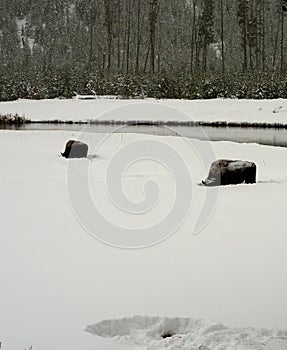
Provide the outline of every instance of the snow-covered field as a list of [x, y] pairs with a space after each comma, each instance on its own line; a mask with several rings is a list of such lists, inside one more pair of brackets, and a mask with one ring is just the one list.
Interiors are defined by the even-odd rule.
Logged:
[[261, 100], [247, 100], [225, 99], [197, 100], [157, 100], [153, 99], [139, 100], [100, 99], [86, 100], [76, 99], [68, 100], [55, 99], [51, 100], [19, 100], [11, 102], [0, 102], [0, 114], [9, 113], [17, 113], [33, 120], [52, 120], [56, 119], [67, 120], [107, 119], [132, 120], [175, 120], [214, 121], [251, 122], [278, 123], [287, 124], [287, 99]]
[[[33, 349], [50, 350], [70, 349], [125, 350], [148, 349], [186, 350], [205, 349], [286, 350], [287, 308], [286, 296], [287, 292], [287, 249], [285, 201], [287, 194], [287, 149], [253, 144], [239, 144], [227, 142], [186, 141], [182, 138], [124, 134], [108, 135], [62, 131], [0, 131], [0, 251], [0, 341], [4, 350], [24, 349], [33, 343]], [[191, 208], [171, 236], [168, 226], [162, 226], [164, 241], [144, 249], [121, 249], [111, 246], [117, 238], [107, 232], [106, 244], [102, 243], [106, 232], [89, 224], [98, 217], [83, 217], [87, 203], [79, 196], [79, 203], [71, 185], [84, 183], [87, 176], [91, 196], [97, 209], [107, 221], [119, 227], [146, 227], [146, 231], [174, 213], [173, 203], [179, 194], [184, 193], [192, 197]], [[230, 158], [254, 161], [258, 167], [258, 182], [253, 185], [228, 186], [220, 188], [208, 188], [198, 185], [207, 174], [198, 155], [206, 154], [206, 159]], [[151, 179], [158, 184], [160, 194], [157, 201], [141, 214], [132, 214], [130, 210], [119, 210], [117, 200], [107, 193], [107, 185], [118, 185], [119, 178], [123, 183], [123, 189], [129, 201], [123, 203], [138, 207], [156, 188], [143, 185]], [[98, 149], [90, 148], [89, 159], [67, 160], [59, 156], [67, 140], [80, 138]], [[201, 232], [194, 234], [194, 229], [207, 193], [218, 200], [210, 220]], [[162, 146], [167, 147], [167, 159], [176, 155], [182, 160], [191, 175], [187, 178], [183, 168], [175, 169], [172, 162], [165, 167], [157, 157]], [[135, 157], [136, 163], [124, 164], [116, 161], [120, 151], [126, 149]], [[53, 115], [53, 108], [49, 110], [44, 100], [42, 109], [35, 109], [35, 115]], [[271, 109], [285, 101], [270, 102], [270, 115], [278, 116]], [[172, 332], [172, 337], [161, 339], [162, 334]], [[153, 315], [161, 317], [133, 317], [133, 315]], [[220, 100], [215, 110], [224, 110]], [[27, 101], [17, 101], [9, 106], [16, 106]], [[102, 339], [107, 337], [120, 342], [107, 341]], [[66, 111], [59, 107], [64, 120]], [[151, 157], [139, 158], [140, 152]], [[9, 105], [0, 103], [1, 111]], [[75, 113], [76, 109], [69, 106], [68, 111]], [[241, 106], [244, 113], [246, 100]], [[95, 231], [88, 233], [87, 227]], [[86, 117], [84, 107], [82, 115]]]

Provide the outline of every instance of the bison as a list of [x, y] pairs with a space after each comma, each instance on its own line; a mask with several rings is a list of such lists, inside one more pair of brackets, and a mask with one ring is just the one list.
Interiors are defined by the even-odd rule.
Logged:
[[207, 179], [201, 182], [206, 186], [216, 186], [234, 184], [239, 184], [244, 182], [248, 184], [256, 182], [256, 164], [248, 161], [236, 160], [221, 159], [213, 162], [211, 165], [209, 173]]
[[69, 140], [66, 144], [64, 153], [61, 153], [62, 156], [66, 158], [86, 158], [88, 153], [88, 145], [82, 142], [73, 140]]

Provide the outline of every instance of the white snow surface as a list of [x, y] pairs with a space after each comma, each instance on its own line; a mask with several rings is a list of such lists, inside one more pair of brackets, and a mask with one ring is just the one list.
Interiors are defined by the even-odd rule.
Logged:
[[[158, 350], [232, 350], [287, 350], [286, 337], [287, 321], [287, 272], [287, 250], [285, 201], [287, 196], [287, 149], [253, 144], [239, 144], [227, 142], [211, 142], [216, 158], [239, 159], [256, 162], [258, 169], [257, 184], [229, 186], [220, 188], [218, 202], [212, 218], [200, 234], [193, 236], [193, 227], [201, 208], [206, 191], [215, 191], [198, 185], [207, 175], [197, 155], [184, 138], [125, 134], [106, 135], [94, 158], [67, 161], [58, 155], [68, 139], [84, 139], [89, 145], [105, 135], [62, 131], [1, 131], [0, 133], [0, 281], [0, 341], [4, 350], [23, 349], [32, 344], [34, 349], [133, 350], [139, 349]], [[102, 243], [88, 235], [74, 214], [69, 201], [66, 178], [70, 161], [80, 168], [89, 161], [89, 179], [95, 191], [94, 197], [103, 212], [118, 225], [153, 223], [167, 214], [176, 191], [167, 171], [158, 164], [141, 162], [130, 168], [122, 179], [127, 196], [136, 202], [143, 199], [143, 184], [152, 179], [161, 186], [161, 200], [148, 215], [141, 218], [117, 212], [106, 192], [105, 173], [110, 161], [120, 148], [139, 139], [144, 150], [149, 148], [149, 140], [160, 142], [172, 147], [183, 159], [192, 176], [192, 185], [181, 181], [180, 186], [192, 186], [192, 208], [182, 226], [168, 239], [148, 249], [132, 250], [117, 249]], [[91, 100], [55, 100], [0, 102], [0, 113], [18, 113], [34, 120], [87, 120], [91, 119], [140, 120], [185, 120], [287, 123], [287, 100], [231, 100], [227, 99], [190, 101], [178, 100], [123, 100], [98, 98]], [[192, 145], [199, 150], [205, 150], [207, 142], [194, 140]], [[173, 332], [173, 336], [161, 340], [162, 332]], [[87, 330], [97, 337], [84, 332], [84, 327], [90, 324]], [[111, 174], [111, 182], [116, 181], [116, 175]], [[160, 315], [156, 317], [136, 316], [146, 315]]]
[[276, 123], [287, 124], [287, 99], [261, 100], [212, 99], [208, 100], [158, 100], [154, 99], [124, 100], [100, 97], [92, 100], [78, 99], [78, 98], [67, 100], [62, 99], [44, 100], [20, 100], [9, 102], [0, 102], [0, 114], [11, 113], [17, 113], [33, 120], [52, 120], [56, 119], [77, 121], [80, 120], [103, 119], [128, 120], [142, 120], [159, 121], [182, 120], [205, 121], [211, 122], [218, 121], [243, 122], [253, 122]]
[[103, 338], [110, 338], [117, 342], [131, 344], [149, 350], [207, 350], [211, 349], [222, 350], [266, 350], [270, 349], [277, 350], [283, 350], [287, 348], [287, 331], [277, 331], [265, 329], [247, 328], [230, 328], [218, 323], [198, 319], [186, 318], [153, 317], [141, 316], [133, 316], [135, 317], [109, 320], [105, 320], [93, 325], [87, 326], [86, 331]]
[[[254, 161], [258, 167], [258, 182], [253, 185], [228, 186], [220, 188], [217, 206], [210, 221], [200, 234], [193, 236], [193, 228], [206, 191], [215, 191], [198, 185], [207, 175], [194, 151], [183, 138], [125, 134], [109, 134], [96, 153], [96, 158], [73, 160], [63, 159], [59, 154], [68, 139], [80, 139], [84, 136], [76, 132], [60, 131], [0, 131], [0, 245], [1, 249], [0, 260], [0, 340], [4, 350], [23, 349], [32, 344], [34, 349], [49, 350], [106, 349], [135, 350], [139, 344], [151, 349], [192, 349], [202, 343], [212, 349], [262, 349], [257, 341], [265, 342], [274, 337], [263, 349], [286, 349], [285, 332], [279, 333], [275, 329], [286, 329], [287, 321], [287, 254], [286, 217], [287, 179], [287, 148], [219, 142], [211, 143], [217, 158], [228, 158]], [[89, 174], [97, 202], [109, 218], [120, 225], [152, 223], [167, 213], [174, 193], [173, 182], [167, 169], [157, 164], [142, 161], [129, 168], [122, 179], [127, 196], [136, 202], [143, 199], [143, 184], [152, 179], [161, 186], [161, 199], [143, 221], [125, 213], [118, 213], [106, 192], [105, 171], [114, 154], [122, 147], [139, 139], [144, 150], [149, 148], [149, 140], [164, 143], [173, 148], [185, 162], [192, 176], [192, 184], [180, 181], [179, 185], [187, 189], [192, 186], [193, 201], [191, 210], [181, 227], [168, 239], [147, 249], [133, 250], [118, 249], [104, 244], [88, 235], [78, 221], [71, 208], [66, 185], [67, 170], [70, 163], [81, 169], [88, 161], [91, 168]], [[158, 315], [172, 318], [132, 318], [125, 321], [108, 321], [106, 335], [97, 325], [95, 333], [101, 336], [121, 336], [130, 338], [135, 344], [121, 344], [107, 343], [83, 331], [85, 326], [102, 320], [120, 318], [133, 315]], [[160, 325], [171, 325], [173, 330], [189, 333], [159, 341]], [[85, 133], [85, 141], [90, 145], [101, 134]], [[193, 147], [204, 150], [207, 142], [194, 140]], [[245, 327], [268, 328], [275, 331], [251, 330]], [[145, 340], [143, 345], [137, 339], [137, 333]], [[199, 318], [214, 321], [211, 325], [206, 321], [195, 321]], [[191, 317], [195, 319], [180, 320], [176, 317]], [[111, 174], [111, 182], [116, 181], [116, 175]], [[225, 324], [228, 328], [217, 326], [217, 322]], [[277, 339], [278, 334], [284, 338]]]

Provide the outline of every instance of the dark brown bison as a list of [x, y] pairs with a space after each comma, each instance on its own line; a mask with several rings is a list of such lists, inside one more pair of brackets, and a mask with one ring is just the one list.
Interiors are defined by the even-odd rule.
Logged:
[[202, 181], [203, 184], [207, 186], [216, 186], [233, 184], [248, 183], [256, 183], [256, 167], [255, 163], [247, 161], [237, 160], [233, 160], [221, 159], [213, 162], [210, 169], [207, 179]]
[[71, 140], [69, 140], [66, 144], [64, 153], [61, 153], [62, 156], [66, 158], [86, 158], [88, 153], [88, 145], [79, 141]]

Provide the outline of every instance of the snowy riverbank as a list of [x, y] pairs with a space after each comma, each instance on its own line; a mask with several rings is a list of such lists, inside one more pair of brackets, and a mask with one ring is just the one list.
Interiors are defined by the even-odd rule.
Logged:
[[33, 120], [71, 120], [75, 121], [84, 120], [102, 119], [113, 120], [129, 120], [170, 121], [176, 120], [181, 121], [188, 120], [209, 122], [224, 121], [242, 123], [248, 122], [253, 123], [287, 124], [287, 100], [283, 99], [267, 100], [247, 100], [225, 99], [197, 100], [157, 100], [153, 99], [137, 100], [101, 99], [84, 100], [78, 99], [63, 100], [61, 99], [54, 99], [52, 100], [19, 100], [11, 102], [0, 102], [0, 114], [9, 113], [23, 115], [27, 118]]
[[[211, 220], [199, 235], [193, 235], [193, 228], [207, 189], [197, 184], [207, 175], [194, 151], [183, 138], [120, 134], [109, 135], [96, 151], [96, 158], [69, 161], [58, 156], [67, 139], [79, 137], [77, 132], [51, 131], [0, 131], [0, 146], [0, 206], [1, 228], [0, 243], [1, 311], [0, 316], [2, 349], [7, 350], [23, 349], [33, 343], [33, 349], [49, 350], [112, 349], [112, 345], [102, 345], [97, 337], [91, 337], [83, 331], [85, 326], [102, 320], [140, 314], [199, 318], [222, 323], [229, 327], [253, 327], [274, 329], [287, 329], [287, 278], [285, 270], [287, 263], [287, 250], [285, 200], [287, 196], [287, 149], [248, 144], [221, 142], [210, 143], [217, 158], [235, 158], [255, 161], [258, 167], [258, 183], [253, 185], [228, 186], [220, 189], [217, 205]], [[66, 178], [70, 163], [80, 170], [88, 163], [90, 180], [96, 202], [110, 220], [124, 226], [138, 222], [132, 214], [118, 213], [106, 192], [106, 170], [113, 156], [123, 147], [139, 139], [143, 150], [157, 151], [148, 141], [159, 142], [171, 147], [183, 159], [191, 174], [192, 183], [185, 182], [179, 175], [179, 187], [188, 193], [192, 189], [192, 208], [182, 226], [169, 239], [148, 249], [136, 250], [117, 249], [102, 243], [88, 235], [72, 211], [66, 185]], [[169, 171], [158, 163], [141, 161], [132, 166], [122, 178], [127, 196], [136, 202], [143, 199], [143, 184], [152, 178], [161, 188], [160, 199], [145, 218], [144, 222], [151, 224], [168, 214], [175, 193]], [[213, 340], [211, 349], [230, 349], [220, 344], [220, 337]], [[194, 141], [193, 145], [198, 151], [206, 149], [206, 141]], [[230, 345], [238, 339], [238, 333], [227, 330]], [[100, 134], [86, 134], [86, 141], [91, 145]], [[262, 349], [261, 345], [249, 347], [249, 343], [235, 349]], [[175, 341], [174, 346], [170, 343], [166, 349], [183, 349]], [[111, 183], [118, 181], [117, 173], [110, 173]], [[153, 349], [162, 349], [153, 342], [146, 345]], [[265, 349], [282, 349], [275, 344]], [[193, 345], [187, 335], [187, 344]], [[218, 338], [218, 348], [213, 346]], [[149, 332], [148, 326], [143, 332]]]

